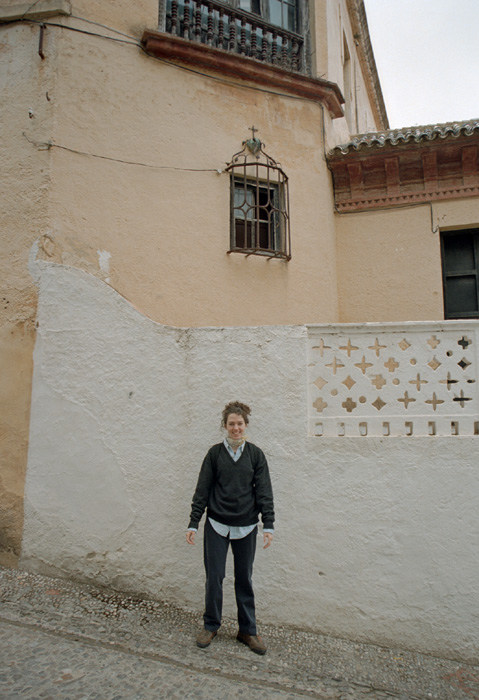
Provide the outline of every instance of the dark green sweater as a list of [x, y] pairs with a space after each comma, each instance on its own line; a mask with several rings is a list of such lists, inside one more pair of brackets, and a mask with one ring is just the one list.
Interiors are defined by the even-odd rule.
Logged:
[[246, 442], [242, 454], [236, 463], [222, 442], [210, 448], [202, 464], [192, 504], [189, 528], [197, 528], [206, 507], [210, 517], [223, 524], [231, 526], [246, 526], [256, 524], [261, 512], [264, 529], [273, 529], [274, 517], [273, 495], [268, 466], [264, 453], [254, 444]]

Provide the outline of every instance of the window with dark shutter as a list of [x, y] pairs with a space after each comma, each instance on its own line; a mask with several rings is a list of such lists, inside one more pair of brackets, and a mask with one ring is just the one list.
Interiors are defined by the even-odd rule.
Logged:
[[445, 316], [446, 319], [463, 318], [479, 318], [479, 228], [445, 231], [441, 233]]

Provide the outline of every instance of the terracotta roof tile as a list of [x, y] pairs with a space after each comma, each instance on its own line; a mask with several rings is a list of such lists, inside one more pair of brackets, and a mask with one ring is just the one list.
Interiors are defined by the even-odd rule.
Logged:
[[432, 141], [436, 139], [457, 138], [462, 135], [471, 137], [475, 132], [479, 132], [479, 119], [459, 122], [451, 122], [433, 125], [408, 127], [375, 133], [368, 133], [356, 135], [347, 143], [338, 145], [331, 150], [329, 156], [338, 155], [360, 150], [381, 148], [387, 145], [395, 146], [401, 143], [428, 141]]

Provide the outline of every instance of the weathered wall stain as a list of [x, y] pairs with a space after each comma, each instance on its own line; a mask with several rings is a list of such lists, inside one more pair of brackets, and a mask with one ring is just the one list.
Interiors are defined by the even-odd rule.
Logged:
[[[0, 476], [0, 562], [9, 565], [16, 562], [16, 558], [20, 555], [22, 527], [23, 523], [23, 500], [22, 496], [6, 489]], [[4, 438], [0, 427], [0, 442]]]

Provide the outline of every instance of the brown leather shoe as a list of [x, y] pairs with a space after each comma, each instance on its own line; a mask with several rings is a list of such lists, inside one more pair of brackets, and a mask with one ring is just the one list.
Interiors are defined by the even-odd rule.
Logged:
[[213, 631], [205, 629], [202, 629], [197, 636], [196, 641], [197, 646], [201, 648], [205, 648], [209, 646], [214, 637], [217, 635], [217, 631]]
[[239, 632], [238, 631], [237, 640], [243, 643], [249, 647], [252, 651], [258, 654], [263, 655], [266, 653], [267, 649], [262, 639], [259, 635], [255, 636]]

